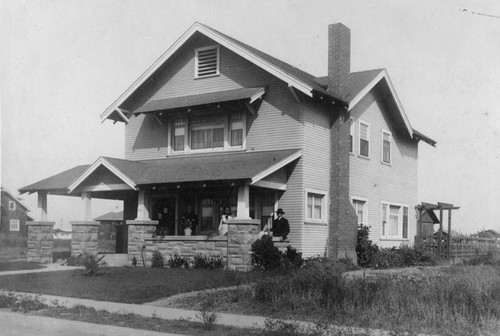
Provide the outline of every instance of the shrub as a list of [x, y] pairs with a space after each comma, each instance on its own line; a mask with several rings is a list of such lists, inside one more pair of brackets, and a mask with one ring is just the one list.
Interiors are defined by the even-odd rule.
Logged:
[[272, 270], [278, 268], [281, 264], [282, 254], [279, 250], [274, 244], [270, 236], [265, 235], [260, 239], [256, 240], [251, 246], [252, 258], [252, 264], [257, 266], [265, 270]]
[[490, 249], [486, 254], [478, 254], [475, 256], [471, 258], [467, 259], [463, 261], [462, 262], [463, 265], [489, 265], [493, 266], [500, 265], [500, 259], [498, 255], [498, 251]]
[[357, 238], [356, 253], [357, 253], [358, 265], [365, 268], [373, 267], [374, 261], [375, 256], [379, 249], [377, 245], [372, 242], [369, 238], [369, 227], [362, 224], [360, 224], [358, 228]]
[[298, 268], [302, 266], [304, 262], [303, 258], [302, 257], [302, 253], [297, 252], [297, 250], [291, 246], [289, 244], [286, 251], [283, 255], [284, 263], [286, 268], [290, 268], [290, 267], [294, 268]]
[[416, 266], [433, 266], [437, 264], [437, 260], [435, 256], [432, 252], [412, 247], [404, 246], [397, 248], [381, 249], [376, 253], [373, 266], [378, 269], [393, 268]]
[[157, 250], [153, 252], [151, 262], [151, 267], [156, 268], [163, 268], [165, 265], [165, 259], [164, 257], [158, 249]]
[[198, 254], [194, 256], [194, 267], [197, 269], [223, 269], [225, 266], [224, 258], [220, 255], [211, 257], [211, 256], [204, 255], [200, 254]]
[[168, 266], [172, 268], [186, 268], [190, 265], [189, 264], [188, 260], [180, 256], [176, 253], [174, 253], [169, 259], [167, 263]]
[[218, 316], [215, 312], [215, 297], [213, 293], [205, 298], [201, 303], [200, 312], [197, 317], [202, 320], [205, 330], [209, 330], [213, 328], [214, 325], [218, 318]]
[[105, 255], [99, 256], [92, 254], [90, 254], [84, 253], [83, 258], [83, 265], [85, 269], [83, 274], [87, 276], [95, 276], [99, 274], [102, 269], [102, 268], [106, 266], [106, 262], [102, 260], [104, 259]]
[[138, 262], [137, 258], [135, 255], [132, 257], [131, 264], [134, 268], [135, 267], [137, 266], [137, 262]]

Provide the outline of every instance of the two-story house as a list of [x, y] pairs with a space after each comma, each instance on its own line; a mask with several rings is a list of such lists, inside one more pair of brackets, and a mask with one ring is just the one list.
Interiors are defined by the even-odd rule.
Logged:
[[334, 257], [355, 256], [357, 223], [371, 225], [373, 241], [386, 245], [410, 244], [416, 230], [417, 178], [418, 141], [423, 140], [433, 145], [435, 141], [412, 129], [385, 69], [350, 73], [350, 30], [341, 24], [329, 25], [327, 77], [316, 77], [200, 23], [195, 23], [101, 115], [101, 119], [125, 123], [125, 159], [101, 157], [91, 165], [79, 166], [20, 189], [20, 192], [38, 192], [42, 217], [46, 216], [47, 194], [81, 196], [89, 220], [91, 197], [124, 200], [124, 219], [158, 220], [161, 232], [171, 235], [183, 235], [180, 219], [189, 204], [198, 216], [197, 234], [216, 233], [224, 207], [230, 207], [234, 217], [260, 219], [263, 226], [278, 207], [283, 208], [290, 223], [289, 243], [308, 256], [327, 254]]

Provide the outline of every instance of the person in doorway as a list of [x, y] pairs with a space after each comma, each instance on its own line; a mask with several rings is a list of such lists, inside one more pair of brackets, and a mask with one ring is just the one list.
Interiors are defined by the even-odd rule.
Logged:
[[273, 232], [273, 236], [276, 237], [282, 237], [283, 240], [285, 240], [290, 232], [289, 223], [287, 219], [283, 217], [285, 213], [282, 208], [280, 208], [276, 211], [277, 217], [273, 222], [273, 226], [271, 230]]
[[192, 235], [196, 235], [196, 228], [198, 224], [198, 215], [194, 212], [193, 207], [192, 205], [188, 204], [186, 207], [186, 213], [182, 216], [181, 220], [185, 228], [190, 227], [192, 231]]
[[219, 235], [224, 236], [226, 236], [228, 231], [228, 226], [227, 221], [234, 218], [231, 215], [231, 208], [229, 207], [224, 207], [224, 211], [220, 221], [219, 230]]

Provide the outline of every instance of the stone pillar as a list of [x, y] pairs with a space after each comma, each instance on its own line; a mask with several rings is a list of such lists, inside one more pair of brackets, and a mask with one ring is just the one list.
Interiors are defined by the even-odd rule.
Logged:
[[228, 270], [249, 271], [253, 268], [251, 260], [251, 246], [253, 242], [257, 240], [259, 231], [260, 220], [246, 219], [234, 219], [228, 221]]
[[29, 262], [50, 263], [53, 261], [53, 228], [56, 222], [38, 221], [26, 221], [28, 239], [27, 246], [28, 244], [27, 259]]
[[156, 228], [159, 222], [156, 220], [127, 220], [126, 223], [128, 230], [128, 260], [130, 264], [135, 256], [138, 266], [143, 266], [143, 260], [146, 265], [150, 264], [150, 256], [146, 256], [146, 239], [152, 238], [156, 230]]
[[99, 222], [93, 221], [73, 221], [69, 223], [72, 225], [71, 256], [77, 256], [84, 253], [91, 254], [97, 254], [98, 250], [98, 234]]

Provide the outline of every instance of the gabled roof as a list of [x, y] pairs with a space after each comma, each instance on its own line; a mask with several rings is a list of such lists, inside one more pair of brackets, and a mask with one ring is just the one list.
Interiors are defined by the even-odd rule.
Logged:
[[200, 33], [204, 35], [249, 61], [284, 81], [296, 89], [311, 97], [316, 93], [330, 97], [334, 100], [347, 106], [347, 102], [340, 98], [335, 96], [316, 81], [316, 77], [296, 68], [291, 65], [254, 48], [201, 23], [196, 22], [131, 85], [128, 89], [107, 108], [100, 116], [102, 122], [107, 119], [110, 118], [116, 121], [123, 121], [124, 115], [120, 108], [122, 103], [153, 75], [160, 67], [196, 33]]
[[[421, 140], [433, 146], [435, 146], [437, 142], [429, 137], [418, 131], [413, 129], [401, 103], [386, 69], [375, 69], [350, 73], [350, 79], [349, 92], [348, 96], [350, 100], [349, 106], [349, 110], [352, 110], [377, 84], [382, 83], [386, 85], [381, 86], [383, 90], [387, 91], [389, 97], [392, 101], [398, 113], [398, 116], [402, 122], [403, 127], [409, 137], [417, 140]], [[329, 77], [326, 76], [317, 78], [318, 83], [325, 86]]]
[[[24, 204], [22, 200], [7, 189], [7, 188], [2, 187], [0, 187], [2, 193], [3, 193], [7, 194], [10, 198], [16, 202], [27, 211], [31, 211], [31, 209], [25, 204]], [[30, 218], [32, 217], [27, 216]]]
[[113, 174], [129, 185], [131, 189], [136, 190], [142, 185], [190, 182], [240, 180], [246, 180], [249, 184], [254, 184], [299, 158], [303, 154], [299, 148], [273, 151], [257, 151], [195, 155], [189, 155], [151, 160], [135, 161], [101, 157], [91, 165], [79, 166], [44, 180], [19, 189], [20, 192], [53, 191], [64, 194], [76, 192], [79, 186], [95, 171], [103, 165]]

